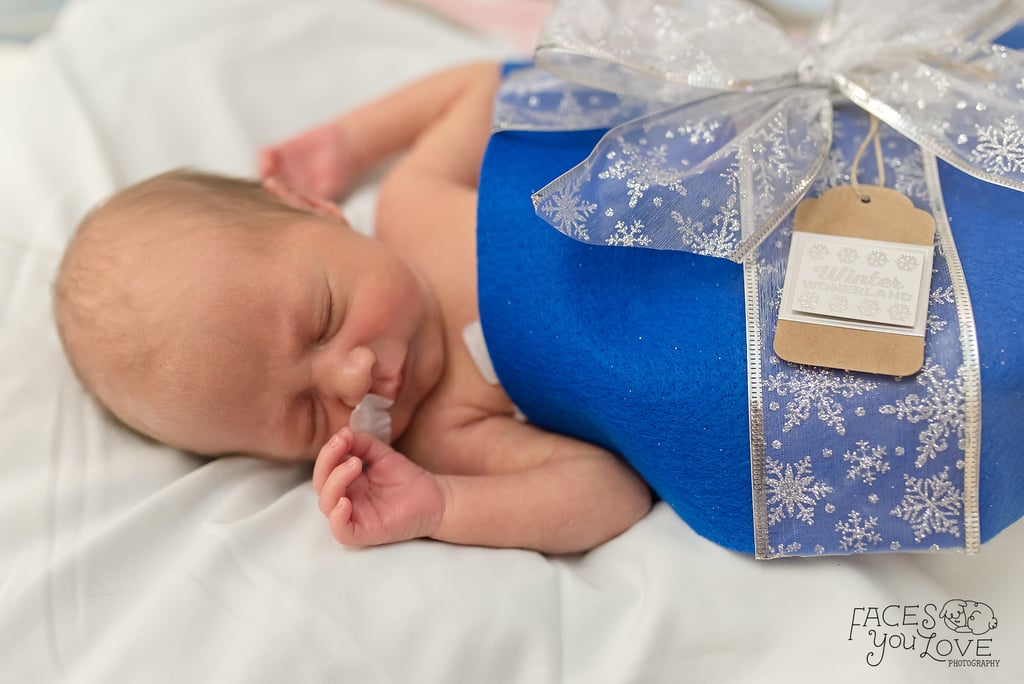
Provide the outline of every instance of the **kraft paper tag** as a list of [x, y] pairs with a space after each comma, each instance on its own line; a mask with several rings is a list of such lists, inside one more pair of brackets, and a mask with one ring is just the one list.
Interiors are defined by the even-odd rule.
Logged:
[[851, 185], [832, 188], [817, 198], [802, 201], [795, 210], [794, 230], [774, 346], [778, 357], [796, 363], [899, 376], [915, 374], [923, 365], [925, 328], [931, 277], [935, 223], [931, 215], [914, 207], [909, 198], [887, 187], [860, 185], [858, 194]]

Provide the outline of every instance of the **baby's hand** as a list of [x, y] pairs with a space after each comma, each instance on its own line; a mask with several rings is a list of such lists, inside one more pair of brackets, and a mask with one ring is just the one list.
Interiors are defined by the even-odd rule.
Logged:
[[435, 476], [376, 438], [344, 428], [322, 447], [317, 458], [313, 475], [313, 488], [319, 495], [319, 509], [328, 517], [334, 537], [343, 545], [377, 545], [431, 535], [437, 529], [445, 510], [445, 496]]
[[330, 123], [312, 129], [280, 144], [260, 150], [259, 171], [263, 178], [275, 177], [296, 190], [322, 199], [335, 199], [349, 184], [356, 172], [356, 160], [337, 123]]

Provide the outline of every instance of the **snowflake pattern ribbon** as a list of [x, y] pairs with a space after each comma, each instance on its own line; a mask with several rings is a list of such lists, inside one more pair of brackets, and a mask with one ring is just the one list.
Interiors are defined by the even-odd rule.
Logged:
[[[754, 492], [755, 545], [759, 557], [965, 548], [974, 551], [980, 532], [977, 526], [980, 413], [980, 383], [969, 298], [944, 210], [934, 157], [886, 126], [880, 130], [887, 181], [936, 219], [936, 257], [933, 263], [924, 368], [912, 377], [898, 378], [787, 363], [772, 352], [793, 224], [792, 215], [785, 218], [771, 239], [763, 242], [744, 265], [749, 354], [754, 360], [748, 379], [751, 401], [751, 457]], [[809, 192], [813, 196], [849, 181], [851, 157], [868, 129], [867, 114], [849, 106], [836, 108], [835, 134], [827, 163]]]
[[500, 90], [495, 111], [495, 128], [561, 131], [611, 127], [587, 159], [534, 194], [536, 213], [564, 234], [589, 243], [680, 250], [743, 262], [804, 196], [827, 160], [833, 131], [832, 100], [839, 96], [860, 106], [933, 154], [973, 176], [1024, 191], [1024, 55], [989, 42], [1024, 16], [1020, 0], [840, 0], [807, 40], [795, 43], [768, 14], [744, 0], [559, 0], [547, 19], [535, 56], [537, 68], [512, 73]]

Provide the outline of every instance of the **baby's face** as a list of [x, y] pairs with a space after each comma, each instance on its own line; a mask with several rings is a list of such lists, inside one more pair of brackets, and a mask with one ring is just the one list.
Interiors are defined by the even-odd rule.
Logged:
[[[181, 273], [167, 299], [178, 313], [157, 336], [164, 338], [160, 362], [168, 371], [141, 380], [142, 408], [154, 417], [153, 436], [174, 445], [201, 453], [248, 453], [290, 460], [312, 458], [331, 435], [348, 423], [352, 410], [369, 392], [395, 401], [390, 414], [395, 435], [405, 429], [414, 410], [439, 379], [444, 359], [439, 307], [425, 281], [380, 242], [367, 238], [338, 221], [313, 216], [298, 220], [273, 238], [268, 248], [239, 256], [226, 246], [196, 254], [172, 256], [181, 262], [167, 266]], [[185, 391], [165, 392], [167, 376]]]

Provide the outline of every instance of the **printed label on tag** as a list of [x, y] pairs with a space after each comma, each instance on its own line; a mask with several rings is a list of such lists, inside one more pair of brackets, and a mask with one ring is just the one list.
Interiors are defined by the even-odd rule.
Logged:
[[848, 327], [858, 329], [923, 335], [927, 318], [926, 275], [930, 276], [933, 247], [802, 232], [793, 233], [790, 262], [788, 266], [780, 318]]

